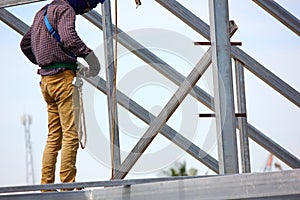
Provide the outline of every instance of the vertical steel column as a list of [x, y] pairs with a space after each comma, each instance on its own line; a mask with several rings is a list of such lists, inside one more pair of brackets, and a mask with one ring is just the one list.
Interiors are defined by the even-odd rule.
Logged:
[[[247, 128], [248, 125], [247, 120], [247, 116], [243, 117], [238, 117], [237, 120], [237, 124], [239, 129], [240, 137], [241, 160], [242, 170], [243, 173], [250, 173], [251, 171], [250, 161], [249, 144]], [[246, 106], [245, 84], [244, 77], [244, 67], [242, 63], [236, 59], [235, 60], [236, 81], [237, 99], [237, 108], [239, 113], [247, 113]]]
[[117, 107], [116, 94], [116, 88], [114, 87], [115, 77], [114, 61], [113, 42], [113, 32], [111, 16], [111, 7], [110, 0], [106, 0], [102, 6], [102, 12], [103, 16], [102, 20], [103, 28], [104, 43], [105, 57], [105, 67], [106, 71], [107, 89], [107, 99], [108, 105], [109, 123], [110, 133], [111, 145], [112, 179], [114, 179], [115, 172], [119, 167], [121, 163], [120, 152], [119, 138], [118, 117]]
[[212, 49], [212, 58], [214, 81], [214, 90], [216, 114], [216, 120], [218, 139], [218, 148], [219, 168], [220, 174], [230, 174], [239, 172], [238, 167], [237, 140], [236, 142], [236, 125], [234, 109], [234, 104], [233, 85], [231, 63], [231, 51], [229, 31], [229, 23], [228, 0], [209, 0], [210, 22], [210, 29]]

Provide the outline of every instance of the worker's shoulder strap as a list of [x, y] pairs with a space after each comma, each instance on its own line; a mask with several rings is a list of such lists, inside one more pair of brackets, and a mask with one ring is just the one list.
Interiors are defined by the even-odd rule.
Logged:
[[59, 35], [57, 31], [53, 28], [48, 19], [47, 11], [49, 6], [49, 4], [45, 6], [44, 11], [44, 20], [46, 27], [49, 32], [60, 44], [62, 43]]
[[48, 19], [47, 11], [50, 4], [49, 4], [45, 6], [44, 11], [44, 21], [47, 29], [52, 36], [56, 39], [59, 44], [59, 45], [65, 53], [72, 57], [76, 58], [76, 56], [74, 54], [64, 47], [60, 37], [58, 31], [53, 28]]

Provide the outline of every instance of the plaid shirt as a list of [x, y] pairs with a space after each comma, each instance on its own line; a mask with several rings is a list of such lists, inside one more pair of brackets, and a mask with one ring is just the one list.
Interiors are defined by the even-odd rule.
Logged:
[[[76, 63], [77, 59], [69, 55], [63, 51], [59, 44], [55, 39], [49, 32], [46, 27], [44, 20], [44, 12], [45, 6], [40, 10], [39, 10], [35, 16], [33, 23], [28, 32], [23, 37], [20, 45], [23, 52], [26, 56], [32, 63], [36, 64], [42, 68], [50, 65], [56, 63]], [[58, 31], [59, 34], [64, 47], [66, 49], [71, 52], [77, 57], [81, 57], [85, 58], [92, 50], [87, 47], [77, 34], [75, 28], [75, 24], [76, 14], [73, 8], [69, 4], [66, 0], [54, 0], [48, 7], [47, 13], [48, 15], [48, 19], [53, 28]], [[67, 69], [64, 68], [59, 68], [55, 69], [39, 69], [37, 74], [44, 75], [53, 75], [61, 72]]]

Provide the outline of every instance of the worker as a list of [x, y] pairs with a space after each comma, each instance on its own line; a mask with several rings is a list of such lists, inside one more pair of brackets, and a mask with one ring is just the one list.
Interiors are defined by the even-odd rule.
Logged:
[[102, 3], [106, 0], [54, 0], [40, 10], [36, 14], [32, 25], [22, 39], [20, 45], [23, 52], [28, 59], [33, 63], [39, 66], [37, 72], [41, 77], [40, 87], [44, 98], [47, 104], [48, 118], [48, 135], [43, 154], [42, 167], [41, 184], [50, 184], [55, 182], [55, 169], [58, 153], [61, 149], [60, 179], [62, 183], [71, 182], [75, 182], [76, 172], [76, 159], [79, 142], [74, 120], [72, 96], [74, 91], [72, 83], [76, 73], [76, 67], [77, 57], [81, 57], [85, 59], [89, 66], [88, 72], [84, 73], [88, 76], [96, 76], [100, 70], [100, 65], [99, 61], [92, 50], [80, 39], [75, 29], [75, 21], [76, 15], [81, 15], [96, 7], [98, 3]]

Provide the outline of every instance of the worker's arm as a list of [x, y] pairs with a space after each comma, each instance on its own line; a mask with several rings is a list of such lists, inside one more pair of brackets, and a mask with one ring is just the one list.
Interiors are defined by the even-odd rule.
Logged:
[[74, 10], [70, 8], [64, 8], [64, 10], [63, 10], [58, 18], [59, 19], [57, 25], [58, 32], [60, 36], [63, 47], [70, 51], [75, 55], [78, 57], [82, 57], [84, 58], [92, 52], [93, 51], [89, 48], [87, 46], [81, 39], [78, 35], [75, 29], [75, 20], [76, 14]]
[[58, 32], [60, 35], [63, 47], [74, 54], [77, 57], [81, 57], [85, 59], [89, 65], [89, 69], [86, 75], [89, 76], [95, 76], [99, 73], [100, 69], [100, 64], [98, 60], [93, 51], [89, 48], [87, 46], [81, 39], [78, 35], [75, 29], [75, 20], [76, 14], [74, 10], [72, 9], [65, 9], [62, 13], [60, 17], [58, 18], [59, 20], [57, 26]]
[[22, 51], [25, 55], [32, 63], [37, 64], [37, 62], [35, 56], [32, 51], [31, 44], [31, 27], [26, 34], [24, 36], [21, 41], [20, 46]]

